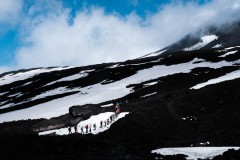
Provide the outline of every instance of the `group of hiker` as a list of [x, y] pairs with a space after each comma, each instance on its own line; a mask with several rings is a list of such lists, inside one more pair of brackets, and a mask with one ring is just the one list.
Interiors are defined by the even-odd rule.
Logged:
[[122, 107], [128, 104], [128, 100], [127, 100], [124, 102], [120, 101], [119, 103], [116, 103], [115, 110], [116, 108], [115, 115], [118, 115], [121, 111], [121, 107]]
[[[122, 102], [116, 103], [115, 109], [116, 109], [115, 113], [110, 116], [110, 117], [105, 120], [101, 120], [100, 123], [100, 128], [106, 127], [106, 126], [111, 124], [117, 117], [120, 113], [121, 111], [121, 107], [126, 105], [128, 104], [128, 100], [124, 101], [126, 102]], [[80, 132], [78, 132], [78, 128], [76, 124], [76, 126], [74, 126], [74, 132], [76, 133], [87, 134], [93, 132], [91, 131], [95, 131], [97, 127], [96, 123], [92, 124], [94, 125], [88, 124], [90, 125], [86, 124], [85, 126], [81, 126], [80, 128]], [[71, 127], [68, 128], [69, 134], [73, 133]], [[84, 133], [84, 129], [85, 127], [85, 131]]]

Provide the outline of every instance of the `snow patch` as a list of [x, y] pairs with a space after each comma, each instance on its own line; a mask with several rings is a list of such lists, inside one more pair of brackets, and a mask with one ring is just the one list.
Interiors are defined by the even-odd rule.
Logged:
[[222, 44], [218, 44], [212, 47], [213, 48], [219, 48], [223, 46]]
[[208, 141], [206, 142], [202, 142], [198, 143], [202, 146], [205, 146], [210, 144], [210, 142]]
[[[111, 117], [110, 116], [114, 115], [114, 112], [107, 112], [105, 113], [101, 113], [97, 115], [92, 116], [88, 119], [77, 124], [77, 129], [78, 133], [85, 134], [90, 134], [90, 133], [95, 135], [101, 132], [103, 132], [109, 129], [113, 123], [117, 122], [120, 119], [126, 116], [130, 112], [123, 112], [118, 115], [112, 122], [107, 124], [107, 120]], [[55, 134], [58, 135], [69, 135], [69, 133], [68, 128], [60, 128], [62, 129], [58, 129], [42, 132], [40, 132], [39, 135]], [[87, 125], [91, 127], [91, 132], [87, 131], [84, 127]], [[100, 126], [100, 122], [102, 121], [106, 121], [106, 126], [103, 122], [103, 126], [101, 128]], [[96, 128], [94, 131], [93, 125], [96, 124]], [[83, 133], [81, 133], [81, 129], [82, 127], [84, 128], [83, 131]], [[74, 131], [72, 130], [72, 132], [76, 132]]]
[[234, 71], [223, 76], [213, 79], [209, 80], [206, 82], [198, 84], [190, 88], [191, 89], [199, 89], [204, 87], [208, 85], [220, 83], [226, 81], [233, 80], [239, 78], [240, 78], [240, 70], [236, 70], [238, 71]]
[[0, 86], [3, 85], [10, 84], [10, 83], [18, 81], [27, 79], [39, 74], [44, 73], [55, 71], [65, 70], [70, 68], [74, 68], [72, 67], [57, 67], [59, 68], [46, 69], [46, 68], [31, 70], [30, 71], [22, 72], [15, 74], [12, 73], [4, 76], [0, 78]]
[[234, 47], [229, 47], [224, 49], [225, 51], [236, 48], [240, 48], [240, 46], [232, 46]]
[[112, 103], [111, 104], [103, 105], [99, 106], [102, 107], [104, 108], [105, 107], [111, 107], [115, 105]]
[[167, 51], [167, 49], [166, 49], [164, 50], [163, 50], [159, 52], [154, 52], [146, 55], [141, 58], [151, 57], [156, 56], [157, 56]]
[[158, 83], [158, 80], [157, 82], [153, 82], [147, 83], [144, 84], [144, 87], [148, 87], [154, 85]]
[[18, 93], [10, 95], [7, 96], [11, 98], [14, 97], [16, 98], [21, 96], [24, 95], [20, 92], [18, 92]]
[[237, 150], [240, 149], [240, 147], [186, 147], [182, 148], [164, 148], [151, 151], [151, 153], [155, 153], [163, 155], [172, 155], [181, 154], [189, 156], [185, 159], [190, 160], [205, 159], [209, 158], [210, 159], [214, 158], [216, 156], [221, 155], [228, 150], [231, 149]]
[[2, 92], [1, 94], [0, 92], [0, 96], [1, 96], [8, 93], [9, 92]]
[[225, 57], [229, 55], [234, 54], [239, 51], [231, 51], [229, 52], [228, 52], [225, 54], [218, 57]]
[[77, 79], [81, 79], [82, 78], [87, 77], [90, 72], [95, 71], [93, 70], [85, 70], [83, 71], [82, 71], [77, 74], [72, 75], [67, 77], [62, 78], [56, 81], [54, 81], [45, 85], [46, 86], [48, 86], [58, 82], [68, 81], [72, 81]]
[[200, 42], [190, 47], [187, 47], [182, 50], [184, 51], [188, 51], [197, 50], [203, 47], [213, 41], [218, 39], [218, 36], [214, 35], [209, 35], [205, 36], [201, 38], [202, 42]]
[[119, 66], [119, 64], [114, 64], [116, 65], [113, 65], [109, 67], [106, 68], [111, 68], [109, 69], [114, 68], [115, 68]]
[[140, 97], [141, 98], [143, 98], [151, 96], [157, 94], [157, 92], [153, 92], [155, 93], [148, 94]]
[[184, 120], [190, 120], [191, 121], [196, 120], [198, 119], [194, 116], [189, 116], [181, 118]]
[[69, 90], [65, 88], [67, 87], [61, 87], [51, 90], [48, 91], [38, 95], [31, 99], [31, 101], [43, 98], [47, 98], [45, 97], [61, 94], [75, 91], [73, 90]]

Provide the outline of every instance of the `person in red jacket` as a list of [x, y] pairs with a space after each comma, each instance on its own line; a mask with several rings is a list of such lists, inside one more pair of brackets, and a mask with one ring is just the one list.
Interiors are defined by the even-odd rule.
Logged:
[[115, 113], [116, 115], [120, 114], [120, 106], [117, 102], [115, 109], [116, 107], [116, 112]]

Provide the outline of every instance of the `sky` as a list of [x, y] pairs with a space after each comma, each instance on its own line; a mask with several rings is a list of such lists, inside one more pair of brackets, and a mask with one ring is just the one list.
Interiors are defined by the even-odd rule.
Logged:
[[7, 0], [0, 2], [0, 73], [13, 70], [24, 69], [39, 67], [62, 66], [79, 66], [102, 63], [122, 61], [139, 57], [163, 48], [175, 42], [190, 33], [209, 25], [221, 26], [223, 24], [240, 20], [240, 0], [119, 0], [115, 1], [111, 0], [21, 0]]

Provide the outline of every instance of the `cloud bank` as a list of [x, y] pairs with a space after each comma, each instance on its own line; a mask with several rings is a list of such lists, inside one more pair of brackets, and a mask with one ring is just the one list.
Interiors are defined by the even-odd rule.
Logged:
[[21, 12], [22, 7], [23, 3], [22, 5], [22, 0], [9, 0], [5, 1], [1, 1], [0, 6], [0, 23], [6, 22], [11, 23], [16, 20], [19, 15], [20, 11]]
[[155, 13], [150, 14], [143, 19], [133, 12], [128, 15], [123, 17], [116, 13], [106, 14], [103, 8], [96, 7], [86, 8], [76, 13], [74, 17], [72, 16], [69, 8], [65, 8], [58, 2], [52, 3], [48, 5], [49, 14], [41, 14], [41, 8], [37, 5], [31, 7], [23, 19], [20, 39], [22, 44], [16, 52], [14, 63], [14, 69], [38, 67], [63, 66], [69, 65], [72, 66], [79, 66], [99, 63], [121, 61], [138, 57], [162, 48], [175, 42], [187, 34], [195, 31], [204, 26], [211, 25], [221, 26], [221, 24], [234, 22], [240, 20], [240, 0], [213, 0], [203, 5], [200, 5], [191, 1], [187, 3], [173, 1], [169, 4], [159, 7], [159, 10]]

